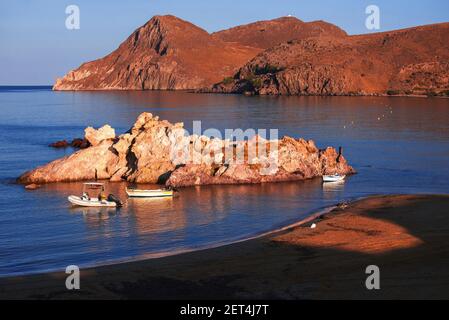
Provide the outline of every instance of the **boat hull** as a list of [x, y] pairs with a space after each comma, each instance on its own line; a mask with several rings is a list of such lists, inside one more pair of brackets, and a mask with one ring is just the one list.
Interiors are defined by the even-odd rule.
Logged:
[[339, 182], [344, 181], [345, 177], [346, 176], [323, 176], [323, 181], [324, 183], [333, 182]]
[[168, 197], [172, 197], [173, 195], [173, 191], [171, 190], [148, 190], [130, 189], [126, 189], [126, 192], [129, 197], [146, 198], [155, 198]]
[[115, 202], [107, 201], [106, 200], [100, 201], [96, 198], [92, 198], [89, 200], [82, 199], [81, 197], [71, 195], [71, 196], [68, 197], [69, 202], [76, 206], [89, 207], [116, 207], [117, 205]]

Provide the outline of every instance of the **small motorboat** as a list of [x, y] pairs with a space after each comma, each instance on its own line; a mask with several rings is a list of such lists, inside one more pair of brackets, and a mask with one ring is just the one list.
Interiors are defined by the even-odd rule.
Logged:
[[345, 175], [333, 174], [335, 175], [324, 175], [323, 177], [323, 181], [324, 183], [335, 182], [339, 182], [344, 181], [345, 177]]
[[174, 190], [172, 189], [158, 189], [148, 190], [142, 189], [126, 188], [126, 192], [129, 197], [151, 198], [170, 197], [174, 196]]
[[[107, 198], [104, 195], [105, 188], [103, 183], [90, 182], [83, 184], [83, 192], [81, 196], [70, 195], [68, 198], [69, 202], [76, 206], [91, 207], [121, 207], [122, 203], [119, 199], [112, 194], [109, 194]], [[94, 193], [94, 192], [98, 193], [96, 197], [90, 197], [89, 193]]]

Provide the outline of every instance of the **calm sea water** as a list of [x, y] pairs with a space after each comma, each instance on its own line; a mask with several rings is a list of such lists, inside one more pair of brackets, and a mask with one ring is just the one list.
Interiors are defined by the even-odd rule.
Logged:
[[[236, 95], [216, 95], [173, 92], [52, 92], [49, 88], [29, 87], [1, 87], [0, 92], [0, 276], [64, 269], [69, 264], [85, 266], [126, 260], [229, 242], [274, 229], [305, 217], [316, 210], [343, 200], [374, 194], [407, 193], [449, 193], [449, 99], [345, 97], [247, 97]], [[319, 179], [301, 182], [243, 186], [207, 186], [182, 189], [179, 197], [172, 199], [126, 199], [123, 183], [110, 183], [108, 188], [127, 202], [121, 210], [76, 209], [69, 206], [67, 196], [81, 191], [80, 183], [49, 184], [36, 191], [25, 191], [23, 187], [14, 183], [14, 179], [27, 170], [73, 152], [73, 149], [55, 150], [46, 145], [57, 140], [82, 137], [85, 126], [99, 126], [108, 123], [119, 133], [128, 130], [139, 114], [145, 110], [173, 122], [183, 122], [189, 130], [193, 120], [202, 120], [203, 128], [279, 129], [280, 134], [315, 140], [317, 146], [343, 146], [346, 158], [360, 172], [342, 185], [323, 187]]]

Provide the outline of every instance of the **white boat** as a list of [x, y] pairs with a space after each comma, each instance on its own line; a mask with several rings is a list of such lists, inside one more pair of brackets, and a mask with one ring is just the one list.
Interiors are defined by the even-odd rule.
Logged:
[[126, 188], [126, 192], [129, 197], [154, 198], [152, 197], [172, 197], [173, 195], [173, 190], [159, 189], [148, 190], [140, 189]]
[[[115, 197], [114, 195], [110, 194], [107, 198], [104, 196], [104, 184], [95, 182], [95, 183], [89, 182], [91, 183], [83, 183], [83, 192], [82, 196], [70, 195], [68, 198], [69, 202], [76, 206], [91, 207], [118, 207], [122, 205], [120, 200]], [[97, 197], [90, 197], [89, 192], [92, 193], [96, 191]], [[105, 198], [100, 198], [100, 194], [103, 197]]]
[[87, 207], [116, 207], [118, 203], [114, 202], [105, 200], [101, 200], [101, 201], [97, 198], [90, 198], [83, 196], [81, 196], [81, 197], [72, 195], [68, 197], [69, 202], [70, 202], [74, 205], [82, 206]]
[[336, 174], [334, 175], [324, 175], [323, 178], [323, 182], [339, 182], [344, 180], [345, 179], [345, 175], [340, 175]]

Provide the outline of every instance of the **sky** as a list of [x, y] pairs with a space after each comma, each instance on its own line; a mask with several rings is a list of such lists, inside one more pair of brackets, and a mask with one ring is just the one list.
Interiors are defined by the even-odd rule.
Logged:
[[[55, 80], [84, 62], [99, 58], [111, 52], [136, 29], [155, 15], [171, 14], [189, 21], [210, 32], [260, 20], [266, 20], [288, 15], [294, 16], [304, 21], [323, 20], [338, 25], [350, 34], [371, 33], [365, 26], [366, 15], [365, 10], [368, 5], [378, 5], [380, 13], [380, 31], [384, 31], [440, 22], [449, 22], [449, 0], [347, 0], [343, 1], [331, 0], [237, 0], [220, 1], [202, 0], [129, 0], [125, 1], [89, 0], [0, 0], [0, 85], [52, 85]], [[80, 28], [75, 30], [66, 29], [66, 7], [70, 5], [77, 5], [80, 10]]]

